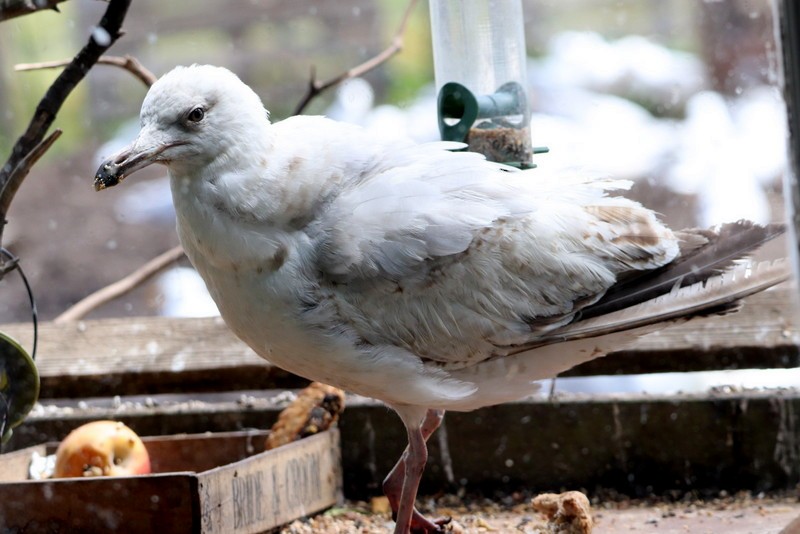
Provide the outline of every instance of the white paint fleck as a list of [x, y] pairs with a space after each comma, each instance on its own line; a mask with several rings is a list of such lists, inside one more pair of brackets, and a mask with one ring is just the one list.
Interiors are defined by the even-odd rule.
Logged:
[[175, 372], [179, 372], [184, 370], [186, 366], [186, 359], [184, 353], [178, 353], [173, 359], [170, 367], [171, 371]]
[[109, 46], [111, 43], [111, 37], [107, 30], [98, 26], [93, 29], [92, 33], [92, 37], [97, 44], [101, 46]]

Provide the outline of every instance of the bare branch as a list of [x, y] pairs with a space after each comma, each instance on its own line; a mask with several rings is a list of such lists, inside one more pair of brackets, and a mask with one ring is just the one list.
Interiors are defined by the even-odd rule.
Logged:
[[[20, 185], [29, 172], [31, 168], [44, 154], [62, 134], [62, 130], [56, 129], [46, 138], [34, 147], [22, 160], [17, 166], [13, 175], [13, 179], [9, 181], [0, 199], [0, 213], [4, 218], [10, 206], [10, 203]], [[5, 223], [5, 220], [0, 221], [0, 234], [2, 231], [2, 227]]]
[[91, 311], [110, 301], [115, 299], [129, 292], [183, 257], [184, 252], [181, 246], [176, 246], [149, 261], [127, 276], [89, 295], [71, 307], [54, 319], [54, 323], [62, 323], [79, 320]]
[[[41, 100], [24, 134], [17, 140], [7, 161], [0, 171], [0, 206], [8, 208], [27, 171], [22, 164], [41, 144], [49, 128], [52, 124], [61, 106], [74, 87], [79, 83], [105, 50], [109, 48], [121, 34], [120, 29], [131, 0], [111, 0], [100, 22], [98, 29], [53, 83]], [[4, 210], [0, 215], [0, 244], [6, 215]], [[102, 31], [107, 38], [103, 44], [98, 43], [94, 36]]]
[[402, 50], [404, 42], [404, 36], [412, 11], [419, 0], [410, 0], [397, 31], [390, 45], [377, 55], [329, 80], [324, 82], [319, 82], [316, 78], [314, 69], [312, 70], [307, 91], [294, 110], [293, 115], [300, 115], [313, 99], [323, 92], [349, 79], [361, 76], [382, 64]]
[[[142, 65], [140, 61], [134, 57], [129, 55], [121, 56], [109, 56], [105, 55], [98, 58], [97, 64], [114, 66], [125, 69], [138, 78], [143, 83], [149, 87], [158, 79], [152, 72]], [[17, 71], [28, 71], [66, 67], [72, 60], [56, 60], [47, 62], [18, 64], [13, 68]]]
[[66, 0], [0, 0], [0, 22], [39, 11], [44, 10], [50, 10], [59, 11], [57, 4]]

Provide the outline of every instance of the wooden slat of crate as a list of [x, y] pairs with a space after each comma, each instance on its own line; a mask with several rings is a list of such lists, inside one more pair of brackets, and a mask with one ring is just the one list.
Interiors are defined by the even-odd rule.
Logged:
[[0, 529], [4, 532], [104, 533], [113, 532], [141, 533], [154, 532], [187, 533], [199, 532], [198, 481], [192, 473], [173, 473], [138, 477], [100, 477], [93, 479], [70, 479], [0, 483]]
[[246, 460], [208, 471], [200, 474], [200, 504], [202, 511], [202, 530], [204, 534], [225, 534], [235, 532], [260, 532], [325, 508], [341, 499], [341, 471], [339, 445], [337, 431], [310, 437], [270, 451], [270, 463]]
[[0, 531], [52, 532], [201, 533], [252, 533], [265, 531], [298, 517], [321, 510], [342, 500], [339, 432], [334, 429], [277, 449], [263, 453], [265, 432], [249, 432], [145, 439], [155, 470], [178, 468], [183, 471], [132, 477], [106, 477], [32, 481], [26, 480], [28, 463], [33, 452], [52, 452], [53, 447], [37, 446], [0, 456]]
[[143, 440], [151, 457], [151, 471], [160, 473], [186, 471], [203, 472], [225, 465], [234, 463], [265, 451], [265, 443], [268, 432], [259, 430], [189, 434], [185, 433], [158, 437], [145, 437]]
[[[271, 365], [259, 357], [231, 333], [220, 318], [180, 319], [153, 317], [136, 317], [61, 324], [45, 323], [40, 328], [40, 347], [37, 361], [42, 379], [42, 397], [80, 397], [162, 393], [174, 391], [220, 391], [301, 387], [304, 381]], [[793, 287], [784, 286], [749, 298], [740, 313], [697, 320], [644, 337], [628, 349], [577, 367], [565, 375], [585, 375], [748, 368], [783, 368], [800, 366], [799, 334], [797, 325], [793, 324], [795, 291]], [[27, 324], [0, 325], [0, 329], [18, 339], [28, 348], [31, 344], [31, 326]]]

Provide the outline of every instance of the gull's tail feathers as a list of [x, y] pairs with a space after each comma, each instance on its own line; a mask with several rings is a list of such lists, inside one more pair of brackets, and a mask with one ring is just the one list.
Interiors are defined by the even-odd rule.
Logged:
[[641, 336], [696, 317], [728, 313], [737, 309], [741, 303], [741, 299], [769, 288], [791, 278], [791, 267], [787, 259], [747, 264], [741, 264], [726, 272], [690, 286], [675, 286], [672, 291], [655, 298], [621, 310], [571, 323], [536, 346], [519, 347], [516, 351], [451, 373], [452, 378], [477, 385], [475, 391], [464, 398], [442, 403], [441, 408], [458, 411], [467, 411], [490, 405], [516, 400], [532, 393], [537, 389], [535, 381], [553, 377], [575, 366], [623, 348]]
[[761, 246], [784, 232], [786, 226], [779, 224], [759, 225], [749, 221], [741, 221], [724, 224], [714, 229], [688, 229], [675, 232], [680, 241], [680, 253], [677, 258], [660, 269], [632, 276], [616, 284], [596, 303], [583, 310], [582, 317], [586, 319], [600, 316], [644, 302], [671, 291], [675, 286], [684, 287], [704, 281], [723, 272]]
[[725, 272], [689, 286], [674, 285], [672, 290], [653, 299], [612, 312], [574, 322], [558, 332], [553, 342], [559, 342], [605, 335], [611, 333], [684, 318], [730, 312], [739, 306], [741, 299], [762, 291], [787, 280], [792, 276], [789, 261], [780, 260], [741, 264]]

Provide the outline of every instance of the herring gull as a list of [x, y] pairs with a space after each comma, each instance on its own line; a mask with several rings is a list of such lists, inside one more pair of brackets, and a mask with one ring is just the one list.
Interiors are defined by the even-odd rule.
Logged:
[[396, 533], [440, 531], [447, 520], [427, 520], [413, 506], [427, 456], [426, 441], [439, 425], [446, 410], [464, 411], [518, 399], [535, 392], [537, 382], [620, 347], [643, 333], [702, 314], [731, 311], [743, 297], [787, 279], [786, 263], [737, 266], [734, 261], [783, 230], [779, 225], [761, 226], [743, 221], [711, 230], [673, 231], [660, 222], [654, 212], [619, 194], [631, 185], [626, 181], [586, 176], [578, 172], [519, 171], [487, 161], [479, 154], [455, 151], [463, 145], [444, 142], [423, 144], [381, 139], [360, 128], [321, 117], [296, 116], [273, 124], [258, 95], [225, 68], [197, 65], [172, 69], [150, 88], [141, 108], [141, 131], [131, 145], [109, 158], [96, 173], [95, 188], [105, 189], [152, 162], [168, 167], [180, 241], [232, 331], [265, 359], [300, 376], [381, 400], [398, 412], [408, 431], [408, 447], [383, 484], [396, 519]]

